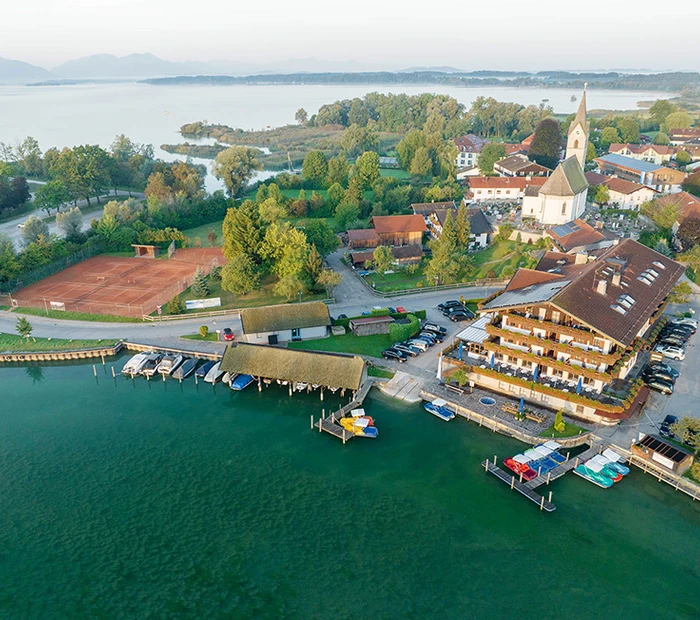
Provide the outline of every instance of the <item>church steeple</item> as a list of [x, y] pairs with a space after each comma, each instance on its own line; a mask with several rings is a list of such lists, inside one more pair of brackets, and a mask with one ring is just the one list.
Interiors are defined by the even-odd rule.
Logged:
[[568, 130], [566, 154], [566, 159], [573, 156], [577, 157], [582, 169], [584, 168], [588, 144], [589, 128], [589, 124], [586, 117], [587, 113], [586, 104], [586, 83], [577, 113]]

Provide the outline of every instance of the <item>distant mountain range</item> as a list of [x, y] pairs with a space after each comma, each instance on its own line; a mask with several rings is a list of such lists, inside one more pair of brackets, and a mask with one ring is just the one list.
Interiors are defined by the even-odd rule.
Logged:
[[38, 81], [50, 79], [54, 77], [51, 72], [43, 68], [27, 63], [21, 61], [6, 59], [0, 57], [0, 84], [5, 83], [13, 84], [16, 83], [25, 83], [33, 81]]

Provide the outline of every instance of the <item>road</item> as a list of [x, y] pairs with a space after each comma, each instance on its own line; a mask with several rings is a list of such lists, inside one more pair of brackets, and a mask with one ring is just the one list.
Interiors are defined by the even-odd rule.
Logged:
[[[50, 217], [43, 211], [36, 211], [31, 213], [0, 224], [0, 234], [5, 234], [19, 247], [22, 241], [20, 225], [24, 224], [29, 217], [33, 216], [37, 216], [43, 219]], [[91, 220], [95, 219], [99, 219], [102, 215], [104, 203], [99, 209], [88, 213], [84, 216], [83, 228], [87, 228]], [[54, 219], [49, 224], [49, 233], [60, 235], [60, 233]], [[106, 202], [115, 197], [114, 191], [108, 195], [99, 197]], [[140, 200], [145, 198], [145, 194], [132, 192], [133, 197]], [[79, 208], [83, 208], [87, 206], [87, 200], [81, 200], [76, 203]], [[128, 196], [130, 192], [118, 190], [117, 196]], [[95, 206], [95, 199], [91, 199], [91, 206]], [[72, 205], [66, 205], [66, 208], [72, 208]]]

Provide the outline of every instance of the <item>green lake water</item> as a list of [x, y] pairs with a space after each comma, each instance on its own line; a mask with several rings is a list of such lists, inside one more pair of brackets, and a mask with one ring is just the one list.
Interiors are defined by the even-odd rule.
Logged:
[[203, 384], [116, 379], [99, 367], [97, 380], [90, 365], [0, 368], [0, 618], [209, 618], [390, 619], [697, 618], [700, 614], [700, 504], [635, 470], [622, 482], [605, 491], [571, 474], [551, 485], [557, 510], [547, 514], [479, 468], [481, 459], [517, 453], [523, 445], [460, 420], [446, 424], [415, 406], [405, 406], [374, 391], [365, 404], [380, 430], [379, 440], [354, 439], [348, 445], [309, 429], [309, 416], [322, 410], [318, 395], [289, 396], [277, 386], [259, 393], [253, 386], [241, 394]]

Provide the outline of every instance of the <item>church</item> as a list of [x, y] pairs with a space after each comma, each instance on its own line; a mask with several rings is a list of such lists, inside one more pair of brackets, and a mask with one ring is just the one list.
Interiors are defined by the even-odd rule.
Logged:
[[590, 128], [586, 118], [586, 93], [585, 89], [576, 115], [568, 130], [566, 153], [565, 161], [561, 162], [541, 187], [529, 186], [523, 199], [522, 210], [522, 218], [533, 218], [545, 225], [559, 225], [578, 218], [585, 212], [588, 186], [584, 173], [584, 169]]

